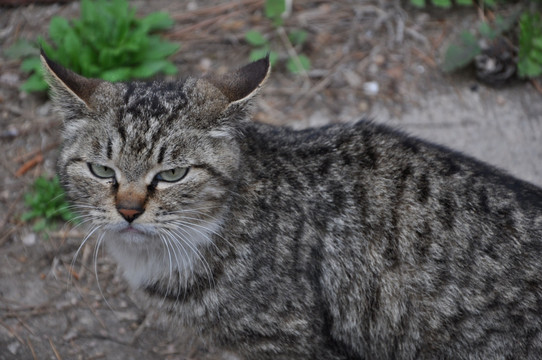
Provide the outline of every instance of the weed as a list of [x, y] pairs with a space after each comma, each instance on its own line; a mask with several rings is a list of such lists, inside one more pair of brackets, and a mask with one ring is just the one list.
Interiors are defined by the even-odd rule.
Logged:
[[25, 195], [24, 201], [26, 205], [30, 210], [22, 214], [21, 219], [24, 221], [35, 220], [33, 227], [34, 231], [41, 231], [53, 228], [56, 220], [71, 221], [75, 219], [75, 215], [70, 211], [65, 196], [63, 189], [60, 185], [58, 177], [50, 179], [41, 176], [36, 179], [30, 192]]
[[[271, 41], [263, 35], [260, 31], [254, 30], [249, 30], [245, 35], [245, 39], [253, 48], [248, 58], [252, 61], [257, 60], [269, 54], [270, 62], [273, 67], [280, 56], [277, 52], [272, 50]], [[284, 31], [283, 26], [283, 15], [287, 10], [286, 0], [266, 0], [264, 7], [264, 14], [272, 23], [275, 27], [274, 35]], [[288, 56], [286, 67], [291, 73], [297, 74], [310, 69], [310, 61], [308, 57], [302, 54], [295, 53]], [[306, 31], [298, 29], [294, 29], [287, 34], [287, 38], [292, 46], [300, 48], [306, 42], [308, 35]]]
[[519, 50], [518, 73], [520, 77], [528, 77], [532, 78], [542, 75], [542, 21], [540, 13], [535, 14], [523, 13], [519, 22], [520, 31], [519, 36]]
[[[465, 30], [461, 32], [459, 39], [456, 43], [450, 45], [446, 51], [442, 67], [444, 71], [449, 72], [462, 68], [470, 64], [485, 50], [479, 44], [484, 43], [492, 43], [498, 46], [504, 43], [509, 44], [509, 47], [517, 49], [517, 73], [520, 78], [532, 78], [542, 75], [542, 20], [540, 13], [542, 0], [531, 0], [526, 2], [516, 11], [505, 17], [497, 15], [493, 21], [486, 20], [479, 23], [477, 31], [473, 32]], [[479, 3], [493, 9], [500, 3], [507, 2], [503, 0], [480, 0]], [[452, 6], [452, 0], [432, 0], [431, 2], [434, 6], [447, 8]], [[469, 6], [474, 5], [474, 0], [454, 0], [457, 5]], [[426, 0], [410, 0], [411, 4], [420, 7], [426, 6]], [[501, 37], [505, 41], [498, 41]], [[498, 53], [503, 51], [492, 51]]]
[[482, 53], [482, 48], [479, 43], [481, 39], [487, 42], [493, 42], [513, 27], [517, 20], [520, 12], [516, 12], [507, 17], [497, 16], [492, 23], [486, 21], [478, 23], [478, 30], [475, 34], [466, 30], [462, 31], [458, 42], [450, 45], [446, 51], [442, 68], [446, 72], [451, 72], [469, 65], [476, 57]]
[[[127, 0], [95, 0], [82, 0], [80, 18], [70, 21], [62, 17], [54, 17], [49, 24], [49, 38], [53, 45], [49, 44], [44, 38], [39, 37], [37, 42], [45, 51], [50, 58], [86, 77], [100, 78], [111, 81], [119, 81], [135, 78], [145, 78], [158, 73], [173, 74], [177, 72], [176, 67], [165, 58], [179, 50], [179, 45], [164, 41], [152, 32], [167, 29], [174, 23], [167, 13], [155, 12], [143, 18], [135, 18], [135, 9], [129, 6]], [[21, 88], [27, 92], [47, 90], [47, 85], [43, 78], [37, 49], [34, 45], [34, 56], [26, 58], [21, 65], [21, 69], [32, 74]], [[28, 41], [19, 41], [6, 51], [6, 55], [13, 57], [26, 57], [32, 52]]]

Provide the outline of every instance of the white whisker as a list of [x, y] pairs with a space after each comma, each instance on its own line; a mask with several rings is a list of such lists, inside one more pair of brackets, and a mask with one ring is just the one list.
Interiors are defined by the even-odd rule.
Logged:
[[76, 251], [72, 259], [70, 266], [71, 271], [69, 276], [67, 286], [69, 289], [69, 285], [72, 280], [72, 272], [75, 266], [75, 263], [78, 256], [81, 250], [92, 235], [94, 233], [102, 226], [96, 226], [87, 234]]
[[[176, 247], [178, 251], [181, 250], [184, 252], [186, 260], [189, 263], [188, 268], [192, 270], [192, 266], [190, 257], [188, 253], [182, 244], [172, 233], [164, 229], [161, 230], [167, 238], [166, 241], [171, 241], [171, 245]], [[182, 260], [182, 256], [180, 260], [177, 254], [177, 251], [173, 251], [173, 252], [177, 266], [177, 270], [179, 278], [179, 285], [182, 286], [181, 281], [181, 275], [187, 267]], [[187, 279], [188, 279], [186, 275], [183, 276], [185, 282], [184, 287], [186, 289], [188, 284]], [[180, 293], [180, 291], [177, 291], [177, 300]], [[178, 268], [183, 265], [183, 269]]]
[[[177, 232], [178, 230], [183, 231], [187, 235], [191, 235], [188, 231], [182, 227], [178, 227], [175, 229], [169, 229], [172, 233], [179, 236], [179, 239], [183, 241], [192, 251], [203, 265], [205, 271], [209, 279], [209, 285], [212, 286], [214, 285], [214, 281], [211, 269], [208, 263], [202, 253], [198, 250], [197, 245], [191, 243], [190, 239], [186, 238], [181, 234]], [[207, 234], [200, 233], [204, 236]]]
[[98, 240], [95, 247], [93, 259], [94, 261], [94, 268], [95, 278], [97, 282], [97, 286], [101, 296], [106, 304], [113, 313], [115, 313], [115, 311], [107, 300], [103, 292], [102, 288], [100, 284], [98, 273], [98, 265], [97, 267], [98, 259], [98, 255], [100, 247], [102, 244], [105, 236], [105, 232], [103, 232], [98, 239]]
[[164, 237], [160, 235], [160, 238], [165, 247], [166, 248], [169, 261], [169, 275], [167, 283], [166, 289], [161, 305], [165, 302], [166, 298], [169, 293], [172, 279], [172, 257], [169, 243]]
[[[194, 226], [204, 230], [209, 233], [215, 235], [228, 244], [228, 245], [233, 246], [233, 245], [218, 232], [217, 231], [203, 225], [197, 224], [192, 222], [184, 221], [183, 222], [184, 218], [182, 219], [177, 219], [173, 221], [171, 221], [172, 224], [189, 227], [201, 234], [206, 236], [208, 236], [201, 231], [193, 228]], [[197, 219], [186, 217], [186, 219], [191, 220], [200, 220], [198, 219]], [[216, 224], [207, 220], [207, 223], [212, 224], [210, 225]], [[218, 248], [214, 242], [211, 243], [214, 245], [218, 250]]]

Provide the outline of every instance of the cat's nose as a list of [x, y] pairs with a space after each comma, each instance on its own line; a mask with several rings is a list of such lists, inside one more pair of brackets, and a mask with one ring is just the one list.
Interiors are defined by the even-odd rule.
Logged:
[[130, 223], [132, 222], [141, 215], [144, 211], [144, 209], [140, 207], [136, 207], [138, 208], [117, 208], [118, 211], [124, 219]]
[[137, 219], [145, 210], [146, 197], [146, 193], [133, 184], [128, 184], [121, 187], [118, 192], [115, 201], [116, 208], [118, 212], [126, 221], [130, 223]]

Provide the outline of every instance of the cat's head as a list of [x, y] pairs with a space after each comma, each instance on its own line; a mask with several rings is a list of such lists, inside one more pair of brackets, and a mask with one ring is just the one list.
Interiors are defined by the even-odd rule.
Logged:
[[239, 175], [239, 147], [237, 136], [240, 126], [247, 120], [248, 104], [270, 73], [268, 58], [254, 62], [226, 75], [212, 75], [175, 82], [138, 82], [114, 83], [82, 77], [52, 61], [42, 53], [44, 71], [51, 87], [55, 105], [64, 116], [63, 146], [59, 159], [58, 168], [61, 180], [76, 209], [80, 212], [82, 221], [91, 224], [91, 230], [99, 229], [121, 262], [139, 261], [140, 252], [153, 251], [167, 253], [174, 249], [190, 254], [192, 248], [210, 242], [212, 234], [219, 229], [223, 211], [233, 191], [232, 187]]

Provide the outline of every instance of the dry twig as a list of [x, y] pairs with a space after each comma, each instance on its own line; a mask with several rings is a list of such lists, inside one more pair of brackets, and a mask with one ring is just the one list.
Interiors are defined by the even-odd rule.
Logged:
[[[195, 24], [185, 27], [177, 31], [170, 33], [166, 38], [179, 40], [184, 38], [184, 36], [193, 36], [193, 32], [200, 29], [214, 24], [219, 23], [225, 20], [241, 13], [250, 12], [259, 7], [263, 4], [263, 0], [250, 0], [245, 2], [248, 6], [238, 10], [225, 14], [220, 14], [211, 18], [200, 21]], [[216, 7], [213, 8], [216, 12]]]
[[207, 7], [185, 12], [180, 15], [173, 15], [172, 18], [177, 21], [195, 18], [197, 16], [201, 16], [207, 14], [212, 14], [222, 12], [240, 6], [245, 6], [254, 4], [258, 4], [260, 7], [263, 3], [263, 0], [241, 0], [243, 1], [234, 2]]
[[15, 157], [11, 160], [15, 162], [20, 162], [36, 156], [40, 154], [44, 154], [52, 150], [57, 148], [60, 144], [60, 142], [54, 142], [42, 148], [37, 149]]
[[537, 91], [541, 94], [542, 94], [542, 85], [535, 79], [531, 79], [531, 82]]
[[43, 154], [39, 153], [19, 167], [15, 174], [16, 177], [20, 177], [27, 173], [30, 170], [36, 166], [44, 161]]
[[48, 337], [49, 342], [54, 354], [57, 359], [58, 360], [62, 360], [62, 358], [59, 353], [55, 346], [51, 337]]
[[33, 346], [30, 340], [30, 338], [27, 338], [27, 344], [31, 352], [32, 356], [34, 360], [37, 360], [37, 357]]

